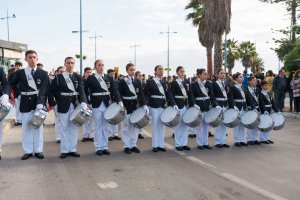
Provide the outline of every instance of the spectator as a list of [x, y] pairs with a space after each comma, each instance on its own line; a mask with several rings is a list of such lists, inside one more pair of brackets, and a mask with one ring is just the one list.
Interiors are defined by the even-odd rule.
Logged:
[[278, 76], [276, 76], [273, 80], [272, 84], [272, 88], [275, 94], [275, 103], [277, 107], [280, 111], [281, 112], [283, 112], [284, 104], [285, 95], [286, 91], [286, 82], [287, 84], [286, 78], [286, 74], [284, 69], [280, 69], [279, 72]]
[[248, 85], [248, 81], [249, 75], [247, 74], [247, 70], [244, 70], [243, 75], [243, 79], [244, 77], [242, 85], [245, 87], [249, 86]]
[[292, 80], [290, 84], [290, 85], [293, 90], [294, 101], [294, 105], [295, 113], [296, 111], [299, 115], [300, 113], [300, 70], [299, 70], [297, 71], [296, 71]]
[[286, 89], [289, 95], [289, 99], [290, 107], [289, 112], [293, 112], [293, 89], [291, 87], [291, 82], [294, 76], [295, 72], [293, 70], [293, 73], [292, 71], [287, 79]]
[[267, 82], [269, 87], [267, 88], [269, 88], [268, 92], [272, 94], [273, 97], [274, 95], [274, 93], [272, 89], [272, 85], [273, 79], [274, 79], [272, 70], [269, 70], [266, 74], [265, 82], [266, 80]]

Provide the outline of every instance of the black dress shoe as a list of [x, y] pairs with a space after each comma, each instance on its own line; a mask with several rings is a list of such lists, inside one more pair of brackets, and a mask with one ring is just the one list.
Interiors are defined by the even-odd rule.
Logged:
[[152, 151], [154, 152], [158, 152], [158, 148], [153, 148]]
[[22, 123], [18, 122], [16, 122], [15, 125], [16, 126], [22, 125]]
[[175, 136], [173, 132], [172, 137], [173, 139]]
[[76, 152], [69, 152], [69, 154], [67, 155], [74, 157], [80, 157], [80, 154]]
[[208, 137], [214, 137], [214, 136], [209, 130], [209, 134]]
[[98, 150], [97, 152], [96, 150], [96, 155], [101, 156], [103, 155], [103, 151], [102, 150]]
[[231, 146], [227, 144], [225, 144], [221, 145], [225, 148], [229, 148]]
[[268, 141], [261, 141], [262, 144], [270, 144], [270, 142]]
[[118, 136], [113, 136], [113, 139], [116, 140], [120, 140], [122, 139]]
[[248, 141], [247, 144], [250, 145], [254, 145], [254, 142], [252, 141]]
[[57, 144], [61, 143], [61, 140], [56, 140], [56, 143], [59, 143]]
[[219, 144], [215, 145], [217, 148], [223, 148], [223, 145]]
[[104, 155], [110, 155], [110, 151], [106, 149], [104, 149], [103, 152]]
[[271, 144], [275, 143], [273, 141], [269, 140], [267, 141]]
[[82, 142], [85, 142], [90, 140], [87, 138], [82, 138]]
[[33, 154], [24, 154], [21, 158], [21, 160], [26, 160], [33, 156]]
[[189, 138], [195, 138], [196, 136], [196, 134], [191, 134], [190, 133]]
[[190, 150], [192, 149], [188, 146], [183, 146], [183, 148], [182, 146], [183, 150], [191, 151]]
[[1, 159], [1, 154], [0, 156], [0, 161]]
[[138, 139], [144, 139], [144, 136], [140, 134], [138, 135]]
[[94, 142], [94, 138], [89, 138], [89, 141]]
[[239, 143], [243, 146], [247, 146], [249, 145], [243, 142], [241, 142]]
[[206, 149], [210, 149], [211, 150], [213, 148], [208, 145], [204, 145], [202, 146]]
[[68, 154], [66, 153], [61, 153], [60, 156], [61, 159], [65, 159], [66, 158]]
[[114, 138], [113, 137], [109, 137], [108, 139], [109, 141], [113, 141]]
[[233, 146], [239, 147], [243, 146], [239, 143], [241, 142], [237, 142], [233, 144], [235, 145]]
[[183, 151], [183, 147], [176, 147], [175, 149], [179, 151]]
[[124, 153], [129, 154], [131, 154], [131, 149], [127, 147], [124, 149]]
[[205, 147], [198, 145], [200, 146], [197, 146], [198, 149], [203, 150], [204, 148]]
[[256, 141], [255, 139], [254, 144], [259, 145], [262, 143], [257, 140]]
[[159, 147], [158, 146], [158, 150], [164, 152], [168, 151], [164, 148], [160, 147]]
[[138, 147], [135, 147], [131, 148], [131, 151], [135, 153], [140, 153], [140, 149], [136, 148]]
[[38, 153], [34, 153], [36, 154], [34, 156], [39, 159], [44, 159], [44, 156], [42, 152]]

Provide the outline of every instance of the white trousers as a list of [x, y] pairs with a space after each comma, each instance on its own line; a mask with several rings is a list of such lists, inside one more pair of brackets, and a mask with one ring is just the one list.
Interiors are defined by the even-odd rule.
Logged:
[[94, 138], [95, 132], [94, 120], [92, 118], [89, 120], [84, 124], [83, 125], [83, 138]]
[[222, 123], [217, 127], [215, 129], [215, 145], [220, 144], [226, 144], [226, 126]]
[[255, 129], [247, 129], [247, 141], [254, 141], [258, 139], [258, 131], [259, 133], [258, 128], [253, 128]]
[[202, 115], [202, 119], [201, 123], [197, 128], [196, 126], [196, 131], [197, 145], [199, 146], [208, 145], [208, 137], [209, 125], [205, 122], [204, 118], [207, 113], [208, 112], [203, 112]]
[[17, 123], [21, 123], [22, 122], [22, 118], [20, 110], [20, 101], [21, 95], [19, 95], [18, 98], [15, 98], [15, 105], [16, 117], [16, 121]]
[[56, 140], [61, 140], [61, 137], [63, 130], [60, 119], [59, 120], [59, 115], [57, 111], [57, 105], [53, 108], [55, 115], [55, 128]]
[[260, 141], [268, 141], [269, 139], [269, 132], [260, 132]]
[[186, 107], [182, 107], [184, 108], [180, 109], [180, 120], [179, 124], [175, 127], [174, 126], [174, 131], [175, 145], [176, 147], [180, 147], [187, 146], [188, 140], [188, 128], [184, 123], [182, 120], [184, 114], [186, 110]]
[[122, 139], [124, 143], [124, 148], [130, 148], [137, 147], [137, 142], [139, 131], [140, 130], [136, 128], [130, 123], [129, 118], [130, 120], [130, 114], [126, 114], [125, 118], [124, 119], [121, 124], [122, 138]]
[[70, 117], [72, 114], [74, 110], [74, 107], [72, 103], [67, 113], [58, 113], [59, 120], [61, 124], [62, 128], [61, 134], [61, 138], [60, 149], [61, 153], [63, 153], [76, 152], [77, 148], [78, 131], [78, 127], [70, 121]]
[[[239, 125], [233, 128], [234, 142], [235, 143], [240, 142], [244, 142], [244, 130], [245, 128], [243, 124], [241, 122]], [[243, 109], [240, 112], [241, 117], [245, 112]]]
[[118, 136], [118, 132], [117, 134], [118, 128], [118, 124], [116, 125], [108, 124], [109, 127], [110, 137]]
[[39, 129], [29, 127], [27, 124], [27, 123], [31, 118], [34, 112], [35, 111], [31, 111], [31, 112], [22, 113], [22, 142], [23, 150], [25, 154], [38, 153], [44, 152], [43, 151], [43, 125], [41, 125]]
[[1, 123], [0, 121], [0, 154], [2, 151], [2, 144], [3, 130], [3, 121], [4, 121], [3, 119]]
[[93, 117], [95, 128], [94, 143], [96, 151], [101, 150], [108, 149], [108, 138], [110, 135], [109, 127], [110, 127], [108, 122], [104, 119], [104, 113], [106, 109], [106, 107], [103, 102], [102, 102], [100, 106], [98, 108], [94, 108], [92, 109], [93, 113]]
[[159, 147], [164, 148], [165, 126], [163, 123], [162, 123], [160, 118], [162, 113], [164, 109], [162, 108], [152, 108], [150, 107], [151, 120], [151, 124], [152, 142], [152, 147], [155, 148]]

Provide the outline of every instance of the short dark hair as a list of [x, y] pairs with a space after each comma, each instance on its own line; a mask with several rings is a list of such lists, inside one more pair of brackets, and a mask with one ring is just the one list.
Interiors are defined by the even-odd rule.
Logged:
[[249, 82], [256, 78], [255, 76], [251, 76], [248, 78], [248, 82]]
[[113, 72], [116, 72], [112, 69], [108, 69], [107, 72], [107, 74], [109, 74]]
[[65, 62], [70, 59], [72, 59], [75, 63], [75, 59], [73, 57], [69, 56], [70, 57], [66, 57], [64, 61]]
[[126, 66], [126, 71], [131, 67], [135, 65], [132, 63], [128, 63]]
[[135, 77], [140, 73], [142, 73], [140, 71], [136, 71], [135, 73]]
[[182, 68], [183, 70], [183, 66], [178, 66], [176, 69], [177, 74]]
[[43, 64], [41, 63], [37, 63], [37, 66], [39, 66], [43, 67]]
[[17, 66], [22, 66], [22, 63], [18, 61], [16, 61], [15, 64], [15, 66], [19, 65]]
[[239, 72], [237, 72], [237, 73], [233, 75], [233, 79], [235, 80], [241, 75], [243, 75]]
[[246, 74], [247, 74], [247, 70], [244, 70], [243, 73]]
[[196, 72], [197, 76], [201, 75], [202, 73], [206, 71], [206, 69], [202, 68], [201, 69], [197, 69]]
[[161, 65], [157, 65], [156, 67], [155, 65], [154, 71], [157, 71], [158, 68], [163, 66]]
[[93, 70], [89, 67], [85, 67], [87, 68], [84, 68], [84, 73], [85, 73], [90, 70]]
[[265, 85], [268, 85], [268, 82], [264, 80], [265, 81], [261, 81], [260, 86], [261, 84], [261, 87]]
[[224, 69], [223, 68], [219, 68], [217, 71], [217, 75], [218, 74], [222, 71], [224, 71]]
[[26, 59], [27, 55], [32, 54], [36, 54], [37, 56], [37, 52], [33, 50], [27, 50], [25, 53], [25, 57]]

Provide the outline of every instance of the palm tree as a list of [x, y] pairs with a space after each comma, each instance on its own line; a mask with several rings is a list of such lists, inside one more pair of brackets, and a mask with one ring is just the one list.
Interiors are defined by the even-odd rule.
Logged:
[[255, 56], [256, 58], [257, 54], [255, 44], [249, 41], [244, 41], [246, 42], [242, 42], [239, 47], [240, 55], [240, 56], [242, 60], [242, 64], [245, 68], [246, 71], [251, 65], [251, 61]]
[[257, 72], [258, 70], [260, 71], [264, 71], [264, 63], [262, 57], [261, 59], [258, 55], [254, 57], [253, 57], [251, 61], [251, 70], [253, 74]]
[[184, 8], [187, 10], [192, 8], [192, 12], [188, 13], [186, 17], [186, 20], [192, 20], [192, 24], [196, 27], [198, 27], [198, 32], [199, 42], [200, 42], [202, 46], [206, 47], [207, 57], [207, 65], [208, 73], [212, 75], [212, 50], [214, 42], [213, 34], [209, 31], [204, 15], [204, 10], [203, 6], [200, 1], [201, 0], [191, 0], [189, 4]]
[[[227, 48], [226, 46], [227, 54], [227, 67], [229, 71], [227, 72], [232, 73], [232, 69], [234, 68], [235, 62], [235, 61], [240, 59], [240, 53], [238, 45], [236, 40], [232, 39], [233, 40], [229, 39], [227, 41]], [[225, 46], [224, 45], [223, 52], [225, 48]]]

